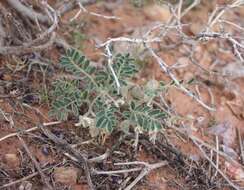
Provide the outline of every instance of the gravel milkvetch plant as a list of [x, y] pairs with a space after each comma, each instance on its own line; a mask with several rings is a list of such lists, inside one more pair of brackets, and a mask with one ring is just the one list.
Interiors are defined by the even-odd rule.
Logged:
[[[111, 70], [105, 66], [99, 69], [91, 65], [90, 62], [82, 53], [75, 49], [69, 49], [65, 55], [61, 57], [60, 64], [65, 71], [74, 76], [73, 79], [59, 79], [53, 83], [53, 89], [51, 93], [52, 100], [52, 106], [50, 114], [60, 120], [67, 120], [69, 116], [74, 116], [79, 117], [79, 121], [76, 125], [90, 128], [93, 130], [101, 129], [104, 131], [111, 132], [122, 123], [126, 123], [130, 126], [138, 127], [145, 131], [158, 131], [163, 127], [164, 121], [167, 115], [157, 106], [153, 102], [160, 92], [164, 90], [164, 84], [154, 80], [150, 81], [144, 86], [140, 86], [132, 82], [132, 78], [137, 74], [139, 69], [135, 63], [135, 60], [128, 54], [117, 54], [113, 59], [113, 69], [121, 85], [121, 92], [117, 94], [116, 85]], [[88, 109], [82, 110], [85, 106]]]

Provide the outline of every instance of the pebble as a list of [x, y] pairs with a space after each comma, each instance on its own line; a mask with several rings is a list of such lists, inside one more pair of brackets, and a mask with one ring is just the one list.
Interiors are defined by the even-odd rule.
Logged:
[[70, 167], [58, 167], [60, 168], [55, 168], [54, 173], [54, 177], [55, 181], [63, 184], [70, 185], [75, 185], [78, 177], [78, 172], [76, 168]]
[[20, 165], [20, 161], [17, 155], [18, 154], [11, 153], [7, 153], [9, 154], [5, 154], [3, 159], [4, 163], [6, 163], [10, 168], [15, 169], [19, 167]]
[[167, 6], [163, 5], [159, 5], [155, 4], [153, 5], [147, 6], [144, 8], [144, 12], [145, 14], [149, 19], [163, 22], [167, 22], [171, 17], [170, 9]]

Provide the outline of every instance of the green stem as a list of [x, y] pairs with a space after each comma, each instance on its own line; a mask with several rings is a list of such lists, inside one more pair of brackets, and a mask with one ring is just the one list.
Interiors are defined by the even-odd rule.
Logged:
[[71, 58], [69, 58], [71, 62], [76, 68], [78, 70], [87, 77], [88, 77], [90, 81], [94, 84], [97, 89], [99, 89], [99, 87], [95, 81], [92, 77], [91, 75], [90, 75], [79, 67]]

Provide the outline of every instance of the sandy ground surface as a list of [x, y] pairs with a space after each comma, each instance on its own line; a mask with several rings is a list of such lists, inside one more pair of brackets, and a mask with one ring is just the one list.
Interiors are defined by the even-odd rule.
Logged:
[[[208, 76], [200, 67], [190, 63], [189, 54], [183, 46], [172, 48], [162, 48], [158, 53], [169, 66], [177, 62], [186, 66], [177, 69], [175, 73], [181, 80], [188, 81], [195, 77], [196, 82], [188, 86], [189, 89], [196, 91], [203, 101], [216, 107], [216, 112], [210, 112], [205, 109], [179, 90], [173, 87], [168, 89], [165, 95], [165, 99], [175, 112], [183, 118], [182, 122], [190, 127], [193, 134], [207, 142], [215, 143], [215, 137], [209, 132], [212, 126], [224, 124], [227, 128], [223, 140], [228, 141], [230, 148], [240, 155], [240, 147], [236, 128], [240, 131], [240, 136], [244, 136], [244, 73], [239, 72], [241, 76], [235, 77]], [[58, 33], [68, 41], [78, 48], [92, 61], [102, 65], [104, 59], [102, 55], [103, 49], [96, 49], [96, 45], [112, 37], [137, 35], [142, 36], [145, 30], [157, 22], [166, 22], [171, 15], [166, 7], [157, 10], [151, 5], [137, 8], [125, 0], [120, 3], [111, 2], [107, 3], [97, 3], [86, 8], [91, 11], [105, 15], [115, 15], [122, 20], [110, 20], [86, 14], [82, 14], [72, 25], [69, 20], [78, 10], [76, 9], [64, 15]], [[50, 84], [58, 73], [47, 72], [46, 81], [43, 81], [42, 73], [38, 67], [33, 67], [30, 75], [26, 77], [28, 67], [17, 68], [16, 63], [5, 57], [0, 59], [0, 94], [23, 94], [22, 98], [0, 98], [0, 109], [14, 118], [14, 127], [11, 127], [2, 114], [0, 114], [0, 138], [19, 130], [32, 128], [40, 122], [49, 122], [54, 119], [48, 117], [49, 104], [44, 101], [40, 102], [38, 98], [45, 88], [50, 90]], [[73, 172], [79, 169], [74, 166], [64, 157], [55, 151], [50, 144], [43, 143], [44, 137], [37, 131], [31, 132], [23, 136], [31, 151], [43, 168], [57, 164], [56, 168], [61, 167], [70, 167], [68, 183], [57, 185], [57, 189], [63, 189], [67, 187], [77, 190], [88, 189], [84, 175], [80, 172]], [[35, 169], [29, 157], [24, 151], [22, 146], [17, 137], [12, 137], [0, 141], [0, 186], [24, 177], [33, 173]], [[220, 49], [217, 40], [210, 40], [206, 42], [198, 43], [195, 48], [194, 56], [198, 64], [206, 70], [215, 70], [219, 72], [231, 72], [235, 73], [244, 69], [244, 67], [235, 63], [236, 57], [224, 48]], [[133, 189], [175, 190], [180, 189], [194, 189], [195, 187], [188, 185], [187, 177], [178, 173], [171, 167], [163, 167], [152, 172]], [[205, 1], [181, 19], [183, 23], [190, 23], [183, 28], [187, 35], [193, 35], [198, 33], [207, 21], [209, 13], [214, 9], [215, 2]], [[75, 120], [71, 120], [51, 127], [54, 132], [73, 143], [90, 140], [87, 130], [74, 127]], [[145, 62], [138, 83], [142, 83], [150, 79], [169, 81], [168, 77], [163, 73], [159, 66], [152, 58], [148, 57]], [[199, 159], [204, 158], [199, 150], [191, 141], [182, 140], [173, 134], [169, 136], [170, 143], [187, 156]], [[108, 137], [104, 145], [88, 144], [79, 147], [84, 150], [102, 153], [116, 141], [112, 137]], [[137, 160], [153, 162], [158, 159], [142, 147], [135, 156]], [[237, 22], [243, 26], [244, 8], [229, 12], [226, 17]], [[54, 68], [58, 63], [60, 52], [54, 48], [43, 53], [51, 58]], [[36, 176], [27, 180], [33, 189], [44, 189], [40, 177]], [[228, 167], [225, 161], [221, 160], [222, 168], [230, 178], [235, 179], [235, 166]], [[97, 178], [101, 183], [101, 189], [118, 188], [104, 185], [113, 183], [112, 176], [103, 179]], [[52, 182], [58, 184], [55, 169], [46, 172]], [[168, 38], [168, 45], [177, 41], [177, 37], [172, 33]], [[27, 182], [21, 182], [8, 189], [19, 189], [20, 185], [25, 186]], [[128, 47], [118, 46], [116, 50], [121, 51]], [[222, 179], [215, 178], [220, 183], [224, 183]], [[235, 160], [240, 163], [240, 156]], [[230, 26], [229, 30], [235, 32]], [[236, 167], [242, 169], [243, 165]], [[216, 187], [212, 189], [220, 189]]]

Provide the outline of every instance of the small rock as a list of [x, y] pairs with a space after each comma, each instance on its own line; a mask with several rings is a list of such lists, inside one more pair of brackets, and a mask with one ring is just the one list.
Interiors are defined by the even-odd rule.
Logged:
[[147, 17], [152, 20], [164, 22], [167, 22], [171, 17], [171, 15], [169, 7], [168, 7], [164, 5], [160, 5], [154, 4], [155, 5], [151, 5], [144, 8], [144, 12]]
[[77, 180], [78, 174], [78, 173], [77, 169], [76, 169], [72, 167], [58, 167], [60, 168], [55, 168], [54, 173], [54, 177], [55, 181], [63, 184], [70, 185], [75, 185]]
[[19, 190], [32, 190], [32, 185], [33, 187], [32, 183], [28, 182], [29, 181], [26, 181], [22, 182], [23, 183], [19, 186]]
[[187, 82], [192, 81], [190, 80], [194, 79], [194, 73], [190, 72], [185, 72], [183, 78], [184, 81]]
[[41, 149], [43, 154], [46, 156], [50, 155], [49, 154], [49, 150], [48, 147], [44, 146], [45, 147], [41, 147], [43, 148]]
[[190, 25], [190, 29], [193, 34], [196, 35], [200, 33], [204, 28], [204, 24], [202, 22], [201, 24], [199, 20], [199, 23], [195, 22], [195, 23]]
[[178, 64], [183, 67], [184, 65], [184, 67], [188, 66], [190, 62], [189, 58], [185, 57], [180, 57], [177, 61]]
[[240, 61], [240, 63], [238, 62], [234, 63], [236, 62], [228, 64], [222, 69], [222, 73], [225, 75], [227, 75], [233, 79], [239, 78], [243, 78], [244, 76], [244, 66]]
[[9, 167], [15, 169], [13, 168], [18, 168], [20, 164], [20, 161], [17, 155], [18, 154], [11, 153], [7, 153], [9, 154], [5, 154], [3, 160]]
[[90, 189], [88, 185], [81, 184], [83, 185], [76, 185], [72, 187], [73, 189], [74, 190], [89, 190]]

